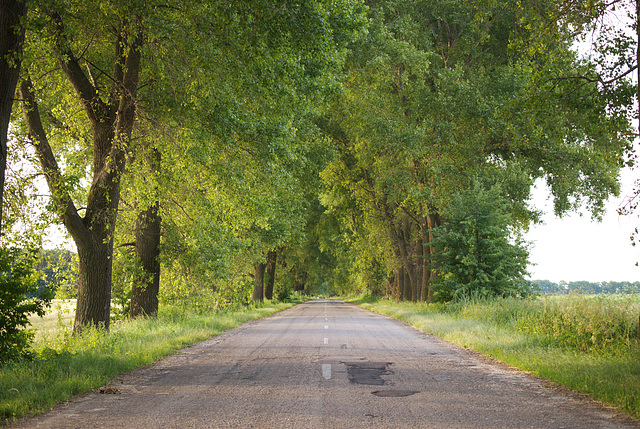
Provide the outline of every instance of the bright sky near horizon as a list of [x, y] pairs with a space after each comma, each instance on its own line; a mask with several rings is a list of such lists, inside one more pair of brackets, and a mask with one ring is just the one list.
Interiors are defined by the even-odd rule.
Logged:
[[537, 207], [544, 210], [544, 224], [533, 226], [524, 238], [531, 243], [529, 272], [531, 279], [558, 281], [576, 281], [580, 280], [593, 281], [640, 281], [640, 267], [635, 266], [636, 262], [640, 262], [640, 245], [633, 247], [629, 238], [634, 229], [640, 225], [640, 216], [636, 214], [628, 216], [620, 216], [616, 211], [626, 196], [631, 194], [635, 178], [640, 176], [640, 170], [624, 170], [622, 176], [622, 191], [620, 197], [611, 197], [606, 206], [607, 210], [602, 222], [593, 221], [589, 213], [584, 212], [582, 216], [574, 213], [559, 219], [553, 215], [552, 205], [548, 190], [538, 187], [532, 194]]

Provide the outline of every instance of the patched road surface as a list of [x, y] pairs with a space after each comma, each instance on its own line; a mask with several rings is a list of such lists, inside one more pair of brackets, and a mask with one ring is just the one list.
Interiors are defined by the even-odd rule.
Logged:
[[25, 420], [14, 426], [24, 428], [426, 428], [639, 428], [637, 423], [582, 397], [568, 393], [539, 380], [407, 326], [400, 322], [337, 300], [317, 300], [305, 303], [187, 348], [157, 363], [120, 377], [99, 391], [80, 396], [42, 416]]

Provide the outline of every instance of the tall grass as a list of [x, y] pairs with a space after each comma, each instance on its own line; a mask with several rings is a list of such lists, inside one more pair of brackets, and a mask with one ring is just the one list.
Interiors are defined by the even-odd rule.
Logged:
[[[39, 336], [34, 348], [35, 356], [33, 360], [17, 362], [0, 367], [0, 423], [42, 412], [78, 393], [85, 392], [105, 384], [116, 375], [153, 362], [185, 346], [210, 337], [248, 321], [265, 316], [293, 305], [292, 303], [273, 303], [268, 301], [262, 304], [212, 312], [196, 312], [173, 306], [162, 307], [157, 318], [122, 320], [113, 323], [109, 332], [100, 329], [86, 328], [81, 336], [72, 335], [71, 326], [67, 324], [68, 316], [62, 315], [61, 322], [57, 330], [51, 328], [52, 315], [41, 323], [48, 333]], [[35, 319], [34, 324], [38, 327], [39, 321]]]
[[400, 319], [418, 328], [526, 371], [588, 395], [628, 413], [635, 418], [640, 418], [640, 347], [637, 342], [638, 318], [640, 311], [640, 296], [564, 296], [521, 300], [517, 299], [468, 300], [448, 305], [436, 304], [396, 302], [388, 300], [362, 300], [356, 302], [365, 307]]
[[459, 302], [451, 306], [451, 312], [463, 318], [485, 321], [504, 326], [510, 326], [519, 331], [536, 335], [545, 341], [556, 346], [569, 347], [585, 351], [604, 351], [608, 352], [629, 351], [635, 343], [638, 331], [638, 315], [640, 311], [640, 304], [637, 297], [626, 295], [598, 296], [578, 295], [567, 295], [525, 300], [511, 298], [491, 300], [471, 300]]

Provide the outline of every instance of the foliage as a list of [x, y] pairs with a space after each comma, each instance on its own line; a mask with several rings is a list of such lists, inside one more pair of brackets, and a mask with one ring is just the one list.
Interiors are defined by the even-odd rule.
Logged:
[[[456, 194], [472, 187], [475, 178], [501, 186], [503, 197], [510, 201], [503, 213], [511, 213], [508, 228], [519, 229], [538, 219], [536, 208], [530, 205], [530, 191], [536, 178], [545, 178], [552, 192], [557, 215], [586, 205], [597, 218], [607, 197], [619, 191], [618, 174], [629, 145], [629, 120], [620, 109], [610, 109], [602, 87], [595, 82], [567, 78], [597, 70], [597, 63], [578, 56], [570, 47], [577, 34], [559, 22], [554, 37], [542, 37], [533, 21], [549, 19], [545, 12], [554, 8], [554, 2], [408, 2], [399, 0], [372, 4], [369, 13], [371, 22], [368, 33], [356, 41], [347, 59], [345, 92], [317, 124], [332, 139], [338, 155], [322, 173], [321, 203], [339, 220], [343, 247], [335, 249], [335, 256], [341, 258], [351, 284], [380, 268], [384, 276], [409, 277], [411, 291], [395, 292], [399, 298], [417, 299], [417, 291], [435, 282], [438, 276], [420, 264], [436, 255], [424, 246], [432, 227], [449, 220], [443, 214]], [[366, 286], [381, 290], [386, 279], [377, 277], [375, 282], [365, 281]]]
[[473, 188], [458, 192], [443, 213], [446, 222], [434, 230], [435, 237], [430, 244], [437, 249], [438, 253], [433, 266], [440, 274], [440, 280], [435, 286], [435, 300], [458, 299], [465, 296], [491, 297], [496, 296], [522, 296], [528, 294], [529, 286], [525, 279], [528, 254], [527, 249], [518, 237], [514, 237], [510, 227], [513, 223], [512, 215], [499, 187], [486, 188], [476, 182]]
[[0, 253], [0, 363], [6, 363], [19, 357], [29, 355], [29, 344], [33, 339], [33, 332], [25, 328], [29, 323], [29, 314], [43, 315], [53, 296], [53, 289], [46, 287], [39, 291], [37, 281], [37, 274], [34, 269], [34, 253], [15, 248], [1, 248]]

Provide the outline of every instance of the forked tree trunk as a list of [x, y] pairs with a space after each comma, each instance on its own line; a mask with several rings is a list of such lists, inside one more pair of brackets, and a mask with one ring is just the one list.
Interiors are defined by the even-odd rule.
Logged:
[[74, 333], [80, 333], [86, 325], [101, 325], [109, 329], [112, 273], [113, 236], [120, 197], [120, 181], [125, 168], [126, 153], [134, 124], [143, 39], [139, 21], [134, 37], [125, 37], [123, 21], [114, 41], [116, 53], [112, 78], [113, 87], [108, 101], [98, 96], [99, 90], [85, 72], [80, 62], [73, 52], [64, 27], [62, 16], [52, 12], [50, 16], [54, 29], [54, 47], [57, 52], [59, 64], [83, 106], [93, 134], [93, 176], [84, 216], [80, 216], [67, 188], [43, 127], [32, 85], [29, 79], [24, 80], [20, 88], [24, 114], [34, 147], [51, 192], [53, 202], [60, 214], [64, 224], [77, 246], [79, 261], [79, 286], [74, 328]]
[[135, 251], [142, 266], [142, 274], [135, 279], [132, 289], [130, 315], [133, 318], [144, 316], [157, 316], [158, 310], [158, 296], [160, 281], [159, 249], [161, 233], [161, 219], [158, 212], [158, 202], [138, 215], [135, 234]]

